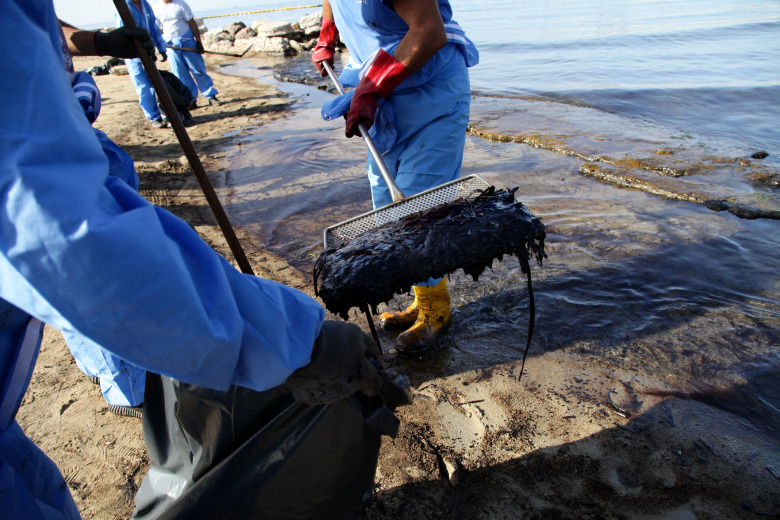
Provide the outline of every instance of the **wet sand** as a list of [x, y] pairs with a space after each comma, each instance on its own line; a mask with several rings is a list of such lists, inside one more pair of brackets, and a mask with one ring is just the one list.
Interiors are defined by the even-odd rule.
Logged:
[[[780, 466], [777, 435], [758, 428], [692, 394], [682, 395], [661, 377], [662, 370], [643, 372], [641, 359], [621, 364], [619, 353], [632, 345], [612, 345], [612, 356], [597, 365], [587, 354], [586, 340], [562, 350], [538, 349], [528, 361], [522, 381], [518, 382], [522, 332], [507, 337], [507, 344], [484, 352], [484, 361], [453, 369], [463, 342], [480, 340], [470, 335], [476, 314], [507, 327], [504, 314], [517, 312], [495, 300], [491, 310], [474, 304], [474, 284], [458, 274], [451, 281], [456, 310], [451, 342], [424, 360], [399, 359], [389, 352], [384, 360], [410, 375], [415, 393], [414, 404], [397, 411], [403, 423], [397, 439], [384, 438], [376, 480], [376, 491], [366, 518], [615, 518], [731, 519], [776, 516], [780, 508], [777, 491]], [[98, 390], [78, 371], [58, 332], [47, 328], [33, 380], [18, 417], [23, 429], [58, 463], [85, 518], [126, 519], [132, 510], [132, 498], [148, 466], [143, 446], [140, 420], [110, 415]], [[172, 132], [147, 127], [128, 77], [101, 76], [96, 78], [105, 100], [97, 125], [133, 156], [141, 178], [141, 194], [188, 221], [214, 248], [231, 258]], [[264, 126], [292, 118], [287, 97], [252, 79], [214, 74], [225, 105], [194, 110], [196, 125], [188, 129], [208, 173], [226, 200], [235, 191], [226, 186], [223, 157], [235, 152], [237, 140], [263, 139]], [[264, 248], [249, 226], [236, 230], [257, 274], [292, 285], [312, 295], [310, 274]], [[276, 187], [256, 196], [284, 198], [295, 187]], [[514, 290], [522, 291], [522, 283], [497, 266]], [[401, 307], [409, 301], [399, 296], [389, 306]], [[85, 68], [103, 60], [79, 60]], [[674, 332], [659, 330], [660, 342]], [[221, 60], [208, 60], [213, 72]], [[352, 320], [367, 329], [365, 319]], [[723, 398], [737, 389], [727, 388]], [[383, 335], [384, 345], [393, 340]]]

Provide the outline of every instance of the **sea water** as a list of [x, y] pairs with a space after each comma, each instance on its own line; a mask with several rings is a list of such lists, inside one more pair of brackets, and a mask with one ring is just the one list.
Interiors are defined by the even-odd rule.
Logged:
[[745, 149], [765, 149], [779, 162], [780, 122], [780, 4], [773, 1], [686, 1], [651, 0], [637, 1], [610, 0], [521, 2], [505, 0], [492, 2], [454, 1], [456, 13], [481, 51], [481, 65], [472, 74], [473, 89], [487, 93], [529, 94], [580, 103], [627, 117], [659, 123], [684, 133], [720, 138]]
[[[778, 174], [780, 166], [780, 3], [773, 1], [642, 1], [538, 2], [454, 0], [454, 15], [477, 45], [482, 59], [471, 71], [472, 111], [462, 173], [477, 173], [498, 187], [518, 187], [518, 198], [546, 223], [548, 259], [532, 271], [536, 301], [536, 326], [526, 370], [533, 370], [533, 357], [556, 351], [588, 366], [613, 367], [663, 382], [677, 393], [713, 403], [776, 438], [780, 423], [778, 340], [780, 336], [780, 249], [778, 242]], [[311, 86], [277, 83], [288, 94], [293, 110], [284, 118], [241, 135], [221, 159], [226, 175], [220, 191], [233, 222], [252, 231], [257, 240], [308, 273], [322, 246], [322, 229], [372, 208], [364, 170], [366, 151], [360, 140], [344, 138], [342, 122], [321, 120], [319, 106], [333, 95]], [[516, 260], [503, 259], [476, 282], [458, 272], [449, 279], [454, 307], [453, 325], [438, 350], [422, 360], [396, 359], [400, 368], [414, 374], [444, 375], [518, 361], [527, 337], [529, 294]], [[223, 71], [262, 79], [315, 77], [307, 56], [296, 59], [266, 57], [237, 61]], [[256, 18], [298, 20], [306, 12], [236, 16], [247, 24]], [[387, 306], [398, 309], [409, 303], [409, 297], [400, 295]], [[209, 26], [230, 22], [229, 18], [206, 19]], [[381, 336], [386, 349], [392, 347], [393, 336]]]
[[[663, 125], [687, 135], [720, 139], [740, 150], [769, 151], [768, 160], [780, 164], [780, 42], [780, 4], [773, 0], [749, 1], [734, 0], [677, 2], [669, 0], [599, 0], [581, 1], [565, 0], [526, 2], [514, 0], [452, 0], [454, 15], [481, 52], [480, 64], [471, 71], [472, 87], [477, 95], [532, 96], [585, 104], [608, 112]], [[248, 24], [255, 19], [294, 21], [314, 9], [272, 11], [224, 17], [225, 8], [196, 13], [205, 16], [221, 16], [204, 20], [210, 29], [241, 20]], [[308, 5], [304, 2], [234, 2], [226, 11], [246, 12]]]

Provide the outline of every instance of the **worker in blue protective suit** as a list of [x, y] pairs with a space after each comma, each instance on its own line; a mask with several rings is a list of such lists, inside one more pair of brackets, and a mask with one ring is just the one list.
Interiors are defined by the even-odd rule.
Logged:
[[[139, 103], [145, 116], [154, 128], [165, 128], [169, 125], [164, 121], [158, 106], [151, 81], [147, 75], [139, 58], [125, 60], [126, 65], [135, 89], [139, 97]], [[167, 61], [166, 45], [159, 28], [152, 8], [146, 0], [127, 0], [127, 4], [138, 27], [146, 29], [150, 35], [157, 49], [161, 55], [161, 61]], [[123, 23], [117, 12], [115, 17], [119, 28]]]
[[283, 384], [300, 401], [308, 403], [332, 402], [360, 391], [375, 396], [383, 382], [367, 355], [376, 355], [374, 342], [356, 326], [341, 322], [324, 322], [323, 307], [299, 290], [241, 273], [201, 240], [189, 225], [142, 198], [122, 180], [108, 175], [109, 164], [101, 145], [76, 98], [62, 66], [60, 27], [51, 0], [7, 0], [0, 18], [0, 43], [15, 50], [0, 61], [0, 75], [5, 95], [15, 102], [0, 104], [0, 291], [0, 501], [3, 519], [79, 519], [79, 514], [59, 469], [23, 432], [14, 418], [30, 380], [45, 324], [69, 333], [78, 333], [134, 365], [196, 385], [219, 389], [237, 385], [261, 391]]
[[[323, 19], [319, 40], [311, 59], [324, 77], [322, 61], [332, 64], [336, 45], [341, 36], [349, 52], [350, 61], [339, 77], [341, 84], [357, 88], [323, 106], [323, 118], [330, 119], [346, 115], [346, 137], [359, 136], [358, 123], [364, 123], [374, 141], [399, 189], [408, 196], [456, 179], [460, 173], [470, 106], [470, 88], [468, 68], [478, 63], [478, 51], [453, 18], [448, 0], [324, 0]], [[388, 312], [380, 314], [380, 324], [387, 329], [406, 329], [395, 341], [400, 353], [419, 354], [429, 349], [451, 321], [450, 300], [445, 279], [434, 279], [413, 287], [415, 298], [411, 306], [402, 312]], [[391, 194], [370, 154], [366, 165], [375, 209], [392, 203]]]
[[[182, 0], [162, 0], [153, 6], [154, 12], [158, 21], [162, 26], [162, 33], [167, 45], [189, 49], [197, 52], [172, 49], [171, 65], [173, 74], [192, 92], [193, 99], [197, 100], [199, 89], [210, 105], [218, 105], [222, 103], [216, 98], [218, 92], [206, 70], [205, 62], [202, 56], [204, 50], [201, 40], [201, 35], [191, 9], [187, 3]], [[192, 108], [196, 108], [197, 104], [194, 100]]]

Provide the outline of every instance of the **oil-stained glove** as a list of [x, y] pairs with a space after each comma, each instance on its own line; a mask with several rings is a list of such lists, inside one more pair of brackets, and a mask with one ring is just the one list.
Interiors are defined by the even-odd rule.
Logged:
[[412, 73], [407, 68], [384, 50], [380, 49], [371, 65], [355, 89], [347, 116], [346, 127], [346, 137], [352, 137], [360, 134], [358, 128], [359, 123], [363, 123], [367, 129], [373, 125], [379, 96], [386, 97]]
[[203, 46], [201, 41], [197, 40], [196, 41], [196, 51], [200, 54], [204, 54], [205, 52], [205, 50]]
[[313, 349], [311, 363], [297, 370], [286, 380], [285, 385], [293, 394], [298, 401], [312, 405], [331, 403], [351, 396], [359, 391], [371, 396], [379, 394], [384, 383], [377, 370], [369, 358], [378, 358], [380, 354], [379, 349], [370, 336], [366, 334], [356, 325], [337, 321], [325, 321]]
[[334, 22], [326, 18], [323, 18], [319, 39], [312, 56], [312, 61], [322, 77], [327, 77], [327, 72], [321, 62], [326, 61], [332, 68], [334, 64], [334, 59], [335, 49], [339, 39], [339, 33]]
[[164, 62], [168, 60], [167, 52], [162, 51], [164, 52], [161, 52], [162, 59], [161, 57], [161, 62]]
[[123, 26], [107, 33], [97, 31], [93, 33], [93, 44], [98, 55], [103, 56], [111, 56], [121, 58], [138, 58], [139, 56], [133, 40], [138, 39], [144, 49], [150, 56], [154, 57], [154, 52], [155, 46], [147, 30], [142, 28], [131, 28]]

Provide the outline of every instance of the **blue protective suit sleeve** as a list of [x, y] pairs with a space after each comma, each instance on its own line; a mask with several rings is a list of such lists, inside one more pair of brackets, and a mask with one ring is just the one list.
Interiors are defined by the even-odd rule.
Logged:
[[0, 62], [5, 94], [15, 102], [0, 104], [0, 265], [0, 297], [54, 327], [81, 334], [115, 354], [143, 368], [198, 385], [220, 389], [235, 384], [262, 390], [281, 384], [291, 372], [309, 362], [312, 345], [320, 330], [325, 315], [322, 306], [299, 290], [240, 273], [202, 241], [187, 224], [162, 209], [153, 206], [118, 179], [108, 176], [109, 165], [99, 142], [72, 93], [59, 56], [57, 20], [50, 0], [9, 0], [0, 19], [0, 40], [15, 51]]
[[[140, 0], [143, 7], [143, 12], [137, 8], [131, 0], [127, 0], [127, 4], [134, 19], [138, 27], [147, 29], [157, 49], [160, 53], [167, 52], [166, 44], [156, 20], [152, 9], [146, 0]], [[119, 27], [125, 25], [117, 12], [115, 15], [116, 26]]]

